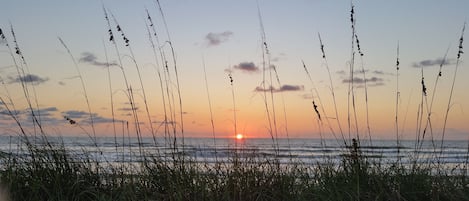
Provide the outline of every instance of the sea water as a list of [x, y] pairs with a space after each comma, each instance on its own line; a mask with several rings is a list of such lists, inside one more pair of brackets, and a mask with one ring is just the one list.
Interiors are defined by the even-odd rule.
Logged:
[[[87, 157], [101, 162], [114, 163], [129, 163], [142, 161], [145, 156], [160, 157], [164, 160], [169, 160], [176, 154], [185, 156], [196, 162], [205, 163], [225, 162], [230, 161], [233, 157], [265, 159], [275, 159], [282, 164], [300, 163], [304, 165], [314, 165], [327, 162], [338, 163], [351, 154], [353, 147], [351, 141], [331, 139], [327, 140], [311, 139], [264, 139], [256, 138], [239, 140], [234, 138], [179, 138], [175, 140], [171, 138], [129, 138], [99, 137], [95, 138], [87, 137], [56, 137], [38, 138], [28, 137], [29, 142], [34, 144], [41, 145], [48, 143], [54, 146], [65, 148], [73, 157]], [[420, 163], [425, 164], [433, 164], [437, 163], [449, 168], [461, 167], [468, 162], [468, 145], [466, 141], [457, 141], [447, 140], [443, 142], [427, 140], [419, 143], [412, 140], [402, 140], [398, 142], [394, 140], [361, 140], [356, 147], [359, 154], [367, 158], [367, 160], [377, 162], [381, 164], [392, 164], [398, 161], [402, 164]], [[25, 146], [25, 138], [14, 136], [0, 136], [0, 151], [20, 157], [28, 154]]]

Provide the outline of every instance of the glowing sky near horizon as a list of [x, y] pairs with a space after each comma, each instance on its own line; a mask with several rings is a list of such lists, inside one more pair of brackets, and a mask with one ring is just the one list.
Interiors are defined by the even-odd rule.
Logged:
[[[339, 118], [344, 135], [349, 136], [348, 116], [350, 119], [350, 133], [353, 138], [357, 130], [361, 138], [368, 138], [366, 114], [365, 90], [362, 84], [357, 84], [355, 89], [357, 124], [355, 122], [353, 110], [349, 108], [348, 86], [351, 49], [350, 1], [311, 1], [307, 0], [279, 1], [258, 0], [270, 55], [270, 63], [276, 67], [281, 85], [277, 81], [274, 74], [271, 82], [270, 73], [275, 73], [268, 69], [265, 84], [283, 93], [274, 93], [274, 108], [270, 94], [264, 100], [264, 93], [258, 91], [263, 85], [263, 70], [261, 30], [256, 1], [244, 0], [237, 1], [219, 0], [192, 1], [188, 0], [160, 0], [175, 51], [181, 89], [185, 137], [212, 137], [211, 119], [205, 82], [203, 62], [205, 66], [216, 137], [232, 137], [241, 132], [245, 138], [270, 137], [268, 116], [274, 114], [278, 137], [288, 137], [334, 138], [331, 128], [339, 138], [340, 132], [337, 124], [328, 72], [322, 56], [317, 33], [321, 34], [336, 96]], [[141, 74], [154, 127], [162, 135], [163, 110], [160, 83], [156, 69], [163, 71], [161, 63], [155, 61], [145, 25], [146, 16], [145, 9], [149, 10], [162, 43], [169, 40], [156, 1], [92, 0], [53, 0], [39, 1], [3, 1], [0, 10], [0, 27], [11, 46], [13, 41], [10, 29], [10, 22], [14, 28], [18, 42], [32, 76], [36, 81], [34, 87], [46, 132], [53, 135], [83, 135], [92, 131], [87, 119], [88, 110], [78, 74], [73, 62], [57, 38], [62, 38], [77, 61], [86, 88], [92, 111], [95, 115], [97, 135], [113, 135], [110, 98], [109, 79], [105, 66], [107, 53], [110, 64], [119, 61], [113, 45], [108, 40], [107, 25], [104, 19], [103, 6], [115, 16], [128, 38]], [[363, 60], [356, 54], [354, 67], [358, 71], [363, 67], [366, 71], [370, 129], [373, 138], [395, 138], [396, 94], [396, 47], [400, 45], [399, 100], [398, 116], [400, 137], [414, 139], [419, 126], [418, 116], [420, 105], [423, 101], [423, 128], [427, 117], [441, 60], [448, 49], [447, 62], [438, 81], [431, 115], [432, 135], [440, 139], [456, 63], [456, 57], [463, 24], [468, 18], [469, 1], [435, 1], [400, 1], [355, 1], [356, 32], [364, 55]], [[468, 54], [462, 54], [458, 69], [454, 93], [450, 106], [446, 135], [453, 139], [467, 139], [469, 135], [469, 78]], [[33, 133], [23, 91], [17, 81], [18, 73], [3, 40], [0, 44], [0, 73], [3, 84], [0, 94], [10, 109], [16, 110], [28, 133]], [[143, 133], [148, 136], [150, 128], [139, 80], [128, 49], [121, 40], [120, 35], [114, 30], [125, 72], [133, 90]], [[132, 122], [122, 72], [115, 66], [110, 68], [115, 119]], [[0, 135], [16, 135], [20, 131], [6, 111], [5, 105], [0, 105]], [[177, 92], [174, 91], [176, 102], [171, 108], [176, 114], [177, 130], [181, 126]], [[422, 68], [428, 95], [422, 99], [421, 73]], [[314, 99], [322, 116], [322, 125], [318, 120], [312, 104]], [[302, 59], [311, 74], [314, 87], [303, 69]], [[66, 121], [64, 115], [75, 119], [83, 129]], [[164, 49], [168, 59], [172, 61], [169, 46], [165, 44]], [[171, 87], [175, 89], [176, 81], [170, 64], [172, 80]], [[228, 76], [228, 71], [233, 72], [233, 89]], [[116, 133], [122, 133], [122, 126], [119, 122]], [[234, 111], [236, 111], [236, 132], [234, 130]], [[355, 73], [356, 77], [363, 79], [363, 73]], [[266, 113], [265, 101], [270, 110]]]

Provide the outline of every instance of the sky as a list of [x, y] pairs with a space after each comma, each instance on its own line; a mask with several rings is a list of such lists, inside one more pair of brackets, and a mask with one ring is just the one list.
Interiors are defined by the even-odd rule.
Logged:
[[[0, 43], [0, 72], [2, 83], [0, 91], [0, 135], [16, 135], [21, 132], [15, 117], [28, 134], [41, 133], [33, 124], [32, 109], [47, 135], [87, 135], [108, 136], [124, 134], [135, 135], [138, 126], [143, 136], [165, 136], [165, 128], [176, 129], [176, 136], [195, 137], [234, 137], [236, 133], [242, 133], [248, 138], [290, 137], [295, 138], [331, 138], [352, 137], [386, 139], [414, 139], [425, 132], [425, 139], [441, 139], [444, 130], [446, 139], [468, 139], [469, 135], [469, 78], [468, 54], [457, 56], [463, 27], [468, 18], [469, 1], [439, 1], [435, 0], [395, 1], [354, 1], [355, 35], [359, 39], [360, 53], [352, 33], [350, 17], [351, 1], [296, 0], [292, 1], [266, 0], [200, 0], [160, 0], [161, 10], [155, 0], [126, 1], [122, 0], [48, 0], [42, 1], [21, 0], [2, 2], [0, 9], [0, 27], [5, 37]], [[104, 11], [106, 10], [113, 35], [111, 42]], [[318, 33], [320, 34], [327, 60], [323, 59]], [[21, 55], [16, 54], [12, 26]], [[152, 19], [153, 27], [148, 20], [146, 9]], [[422, 88], [422, 77], [424, 78], [426, 96]], [[395, 69], [399, 57], [399, 72]], [[351, 85], [351, 65], [354, 79]], [[438, 76], [441, 62], [442, 76]], [[122, 31], [117, 31], [117, 23]], [[467, 30], [463, 37], [468, 38]]]

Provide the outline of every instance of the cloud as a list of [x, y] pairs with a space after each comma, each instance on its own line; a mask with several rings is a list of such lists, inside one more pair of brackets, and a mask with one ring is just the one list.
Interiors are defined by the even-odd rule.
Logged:
[[[113, 119], [111, 118], [109, 118], [98, 116], [94, 117], [93, 118], [93, 123], [112, 123], [113, 121]], [[114, 119], [114, 122], [119, 122], [123, 120]], [[83, 122], [91, 123], [92, 122], [88, 119]]]
[[55, 107], [48, 107], [46, 108], [41, 108], [40, 111], [43, 112], [54, 112], [59, 110]]
[[361, 70], [356, 70], [355, 69], [354, 74], [362, 74], [367, 73], [370, 71], [368, 69], [364, 70], [365, 69], [359, 69]]
[[62, 118], [58, 118], [47, 116], [44, 117], [41, 113], [41, 119], [40, 117], [41, 124], [54, 125], [62, 124], [63, 123], [63, 119]]
[[151, 123], [161, 125], [167, 124], [170, 125], [175, 125], [178, 123], [175, 121], [154, 121]]
[[[89, 117], [89, 113], [84, 111], [70, 110], [62, 112], [62, 115], [67, 117], [71, 119], [87, 118]], [[97, 115], [95, 114], [91, 114], [95, 116]]]
[[233, 32], [229, 31], [224, 31], [226, 32], [218, 33], [211, 33], [213, 32], [208, 33], [205, 37], [205, 39], [207, 42], [207, 46], [215, 46], [219, 45], [224, 42], [228, 41], [229, 39], [233, 34]]
[[295, 91], [302, 91], [304, 90], [304, 86], [302, 85], [283, 85], [279, 88], [276, 88], [272, 86], [266, 89], [259, 86], [254, 89], [255, 92], [278, 92]]
[[[77, 122], [91, 124], [91, 119], [88, 112], [82, 111], [73, 110], [69, 110], [61, 113], [65, 117], [69, 118], [69, 119]], [[93, 122], [94, 124], [103, 123], [112, 123], [112, 118], [103, 117], [96, 113], [92, 113]], [[113, 120], [116, 122], [122, 121], [123, 120], [115, 119]]]
[[[381, 78], [375, 77], [368, 78], [365, 80], [362, 78], [354, 77], [353, 82], [356, 84], [361, 84], [365, 83], [365, 81], [368, 83], [373, 83], [381, 82], [385, 81]], [[352, 81], [349, 79], [344, 79], [343, 78], [342, 83], [349, 83]]]
[[[117, 110], [122, 111], [132, 111], [133, 109], [131, 107], [122, 107], [124, 108], [120, 108]], [[136, 110], [137, 112], [138, 108], [139, 107], [134, 107], [134, 110]]]
[[278, 62], [278, 61], [286, 59], [287, 55], [288, 54], [283, 53], [279, 53], [278, 56], [275, 56], [271, 58], [271, 61], [274, 62]]
[[[362, 78], [354, 77], [353, 81], [355, 85], [356, 84], [357, 84], [356, 88], [363, 88], [366, 81], [367, 87], [381, 86], [385, 85], [384, 80], [383, 78], [375, 77], [368, 78], [365, 80]], [[342, 80], [342, 83], [350, 83], [351, 81], [351, 80], [347, 78]]]
[[280, 91], [300, 91], [304, 89], [304, 87], [299, 85], [282, 85], [279, 90]]
[[22, 83], [20, 82], [26, 83], [30, 83], [34, 85], [38, 85], [46, 82], [50, 79], [48, 78], [41, 78], [40, 76], [31, 74], [28, 74], [24, 76], [15, 77], [17, 78], [9, 77], [8, 78], [8, 83]]
[[[367, 87], [384, 86], [386, 84], [383, 82], [374, 82], [376, 83], [367, 84]], [[359, 85], [361, 86], [357, 86], [360, 88], [364, 87], [364, 85]]]
[[306, 99], [313, 99], [313, 95], [310, 93], [306, 94], [301, 95], [301, 98]]
[[[395, 74], [387, 72], [380, 70], [376, 70], [370, 71], [369, 69], [363, 70], [362, 69], [354, 71], [354, 74], [361, 74], [365, 73], [367, 74], [384, 75], [395, 75]], [[348, 70], [347, 72], [343, 70], [339, 70], [341, 71], [336, 71], [336, 74], [344, 76], [349, 75], [349, 74]]]
[[[380, 86], [385, 85], [386, 80], [381, 77], [393, 75], [395, 75], [395, 74], [387, 72], [380, 70], [372, 70], [367, 69], [363, 70], [358, 70], [354, 71], [354, 74], [357, 74], [357, 78], [354, 75], [353, 82], [357, 88], [363, 88], [366, 81], [367, 87], [369, 87]], [[336, 74], [340, 75], [341, 79], [342, 79], [342, 83], [351, 83], [351, 81], [349, 73], [343, 70], [339, 71], [337, 71]], [[366, 80], [361, 77], [358, 76], [359, 74], [363, 74], [364, 73], [368, 73], [366, 74], [371, 76], [372, 77], [367, 77]]]
[[[14, 115], [18, 115], [22, 113], [22, 111], [18, 110], [11, 110], [9, 111], [5, 109], [1, 110], [0, 111], [0, 116], [4, 116], [2, 115], [9, 116]], [[11, 114], [10, 113], [11, 111]]]
[[[52, 113], [57, 111], [59, 110], [55, 107], [46, 107], [48, 108], [43, 108], [37, 109], [33, 108], [33, 111], [36, 116], [40, 116], [39, 115], [42, 117], [48, 116], [52, 116], [53, 115]], [[32, 115], [31, 110], [32, 109], [26, 108], [28, 109], [16, 110], [10, 110], [10, 112], [6, 109], [0, 110], [0, 115], [6, 115], [10, 116], [10, 113], [14, 115], [26, 115], [30, 117]]]
[[386, 72], [379, 70], [375, 70], [371, 72], [376, 75], [391, 75], [392, 76], [396, 74], [392, 73]]
[[35, 112], [35, 115], [37, 111], [38, 114], [36, 115], [40, 115], [42, 119], [43, 116], [52, 116], [53, 114], [51, 113], [56, 112], [59, 110], [55, 107], [48, 107], [46, 108], [42, 108], [38, 110], [33, 111]]
[[[349, 75], [349, 71], [341, 70], [340, 71], [336, 71], [336, 74], [341, 75], [345, 75], [343, 76], [347, 75], [347, 76]], [[356, 70], [352, 73], [357, 74], [363, 74], [364, 72], [366, 73], [370, 70]]]
[[[16, 124], [11, 124], [14, 122], [12, 118], [12, 115], [20, 122], [22, 127], [29, 127], [34, 125], [33, 121], [32, 120], [32, 113], [30, 108], [23, 108], [25, 109], [17, 110], [13, 110], [9, 112], [8, 110], [4, 109], [0, 110], [0, 121], [0, 125], [6, 125], [10, 124], [12, 126], [17, 126]], [[34, 115], [36, 116], [38, 121], [40, 121], [44, 126], [44, 122], [45, 123], [49, 125], [56, 125], [63, 119], [61, 118], [57, 118], [55, 113], [59, 110], [55, 107], [47, 107], [45, 108], [33, 108]]]
[[[59, 110], [55, 107], [44, 107], [46, 108], [34, 109], [34, 113], [43, 124], [45, 123], [48, 125], [63, 125], [65, 120], [69, 121], [73, 121], [74, 123], [91, 124], [91, 119], [88, 112], [75, 110], [70, 110], [61, 112], [62, 117], [57, 114]], [[32, 114], [30, 108], [24, 109], [11, 111], [11, 114], [6, 110], [4, 109], [0, 109], [0, 125], [7, 125], [12, 123], [11, 115], [12, 115], [13, 115], [21, 122], [22, 126], [27, 127], [33, 126], [31, 119]], [[112, 122], [112, 118], [103, 117], [96, 113], [92, 113], [93, 121], [94, 124], [103, 123], [108, 123]], [[116, 123], [117, 122], [122, 120], [115, 119]]]
[[239, 63], [240, 64], [234, 66], [233, 68], [237, 70], [239, 70], [245, 72], [257, 72], [259, 71], [259, 67], [258, 67], [252, 62], [243, 62]]
[[440, 64], [447, 65], [453, 64], [455, 63], [454, 59], [447, 59], [440, 58], [436, 59], [433, 60], [431, 59], [424, 60], [417, 62], [416, 62], [411, 66], [417, 68], [424, 67], [428, 67], [438, 65], [442, 65]]
[[87, 52], [83, 52], [80, 57], [79, 62], [91, 64], [91, 65], [104, 67], [111, 66], [117, 66], [117, 63], [110, 63], [97, 61], [97, 57], [93, 53]]
[[341, 75], [346, 75], [347, 73], [343, 70], [339, 70], [341, 71], [337, 71], [336, 74]]

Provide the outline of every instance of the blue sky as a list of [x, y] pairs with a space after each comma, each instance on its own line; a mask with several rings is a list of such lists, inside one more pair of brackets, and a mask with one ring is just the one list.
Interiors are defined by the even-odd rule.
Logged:
[[[338, 133], [327, 71], [321, 56], [317, 34], [321, 33], [336, 94], [342, 127], [347, 127], [347, 83], [351, 54], [350, 1], [249, 1], [208, 0], [200, 1], [179, 0], [175, 1], [160, 0], [167, 23], [171, 41], [174, 46], [180, 75], [183, 109], [186, 132], [193, 136], [210, 136], [210, 119], [202, 61], [206, 64], [208, 85], [217, 133], [221, 137], [232, 136], [234, 120], [231, 88], [226, 69], [231, 69], [234, 82], [238, 130], [252, 137], [268, 137], [268, 116], [265, 111], [263, 94], [254, 90], [262, 84], [262, 43], [257, 4], [260, 9], [272, 64], [276, 66], [281, 84], [290, 86], [292, 90], [275, 94], [274, 107], [277, 115], [279, 131], [287, 127], [292, 137], [319, 137], [320, 131], [329, 138], [333, 137], [327, 127]], [[60, 0], [32, 1], [4, 1], [0, 10], [0, 26], [11, 44], [10, 22], [14, 27], [19, 45], [26, 59], [30, 72], [39, 82], [35, 83], [40, 108], [46, 109], [51, 120], [48, 132], [54, 134], [83, 134], [82, 130], [63, 122], [63, 115], [75, 115], [89, 133], [90, 127], [86, 120], [88, 110], [76, 68], [56, 37], [61, 37], [70, 49], [78, 64], [91, 104], [92, 112], [104, 122], [97, 125], [100, 134], [111, 134], [110, 95], [106, 68], [95, 64], [106, 62], [105, 49], [110, 62], [118, 62], [118, 57], [108, 38], [103, 6], [115, 16], [129, 40], [141, 73], [148, 99], [148, 105], [156, 128], [162, 123], [162, 99], [156, 71], [162, 64], [155, 62], [145, 26], [145, 7], [149, 10], [161, 41], [168, 40], [165, 27], [156, 3], [150, 0], [134, 1]], [[393, 138], [395, 131], [396, 77], [395, 67], [397, 42], [400, 44], [400, 101], [399, 116], [403, 137], [413, 139], [418, 124], [416, 119], [421, 98], [421, 72], [423, 66], [426, 85], [431, 95], [440, 61], [448, 48], [448, 65], [444, 66], [432, 112], [435, 134], [440, 133], [448, 101], [462, 27], [468, 16], [469, 1], [421, 1], [355, 1], [356, 32], [364, 53], [363, 67], [369, 80], [369, 105], [372, 130], [376, 138]], [[467, 138], [469, 128], [466, 124], [469, 97], [464, 88], [469, 86], [469, 71], [463, 55], [458, 71], [448, 127], [455, 138]], [[5, 83], [2, 97], [11, 97], [18, 110], [27, 108], [20, 86], [14, 81], [18, 76], [3, 42], [0, 51], [0, 72]], [[122, 75], [118, 68], [110, 68], [116, 119], [128, 120], [128, 107]], [[128, 49], [121, 42], [118, 47], [131, 85], [135, 88], [140, 117], [146, 119], [139, 80]], [[360, 135], [366, 135], [364, 90], [357, 85], [358, 128]], [[324, 122], [320, 130], [311, 102], [318, 99], [319, 94], [330, 122]], [[18, 132], [6, 116], [1, 126], [8, 129], [4, 135]], [[314, 82], [313, 87], [302, 67], [302, 59], [308, 67]], [[361, 60], [358, 56], [354, 66], [361, 68]], [[144, 130], [148, 131], [149, 122], [142, 122]], [[266, 83], [280, 89], [274, 80]], [[283, 121], [285, 114], [289, 123]], [[164, 49], [169, 52], [167, 44]]]

